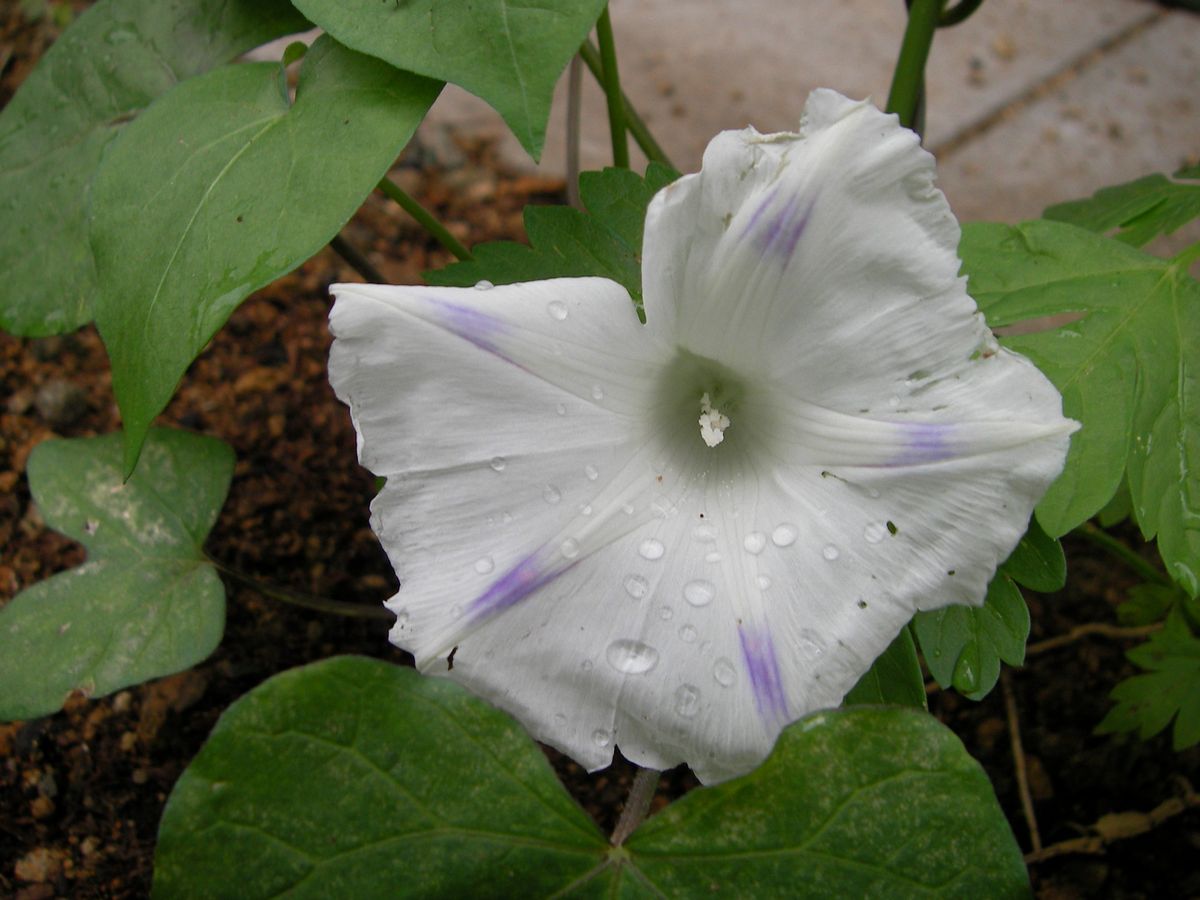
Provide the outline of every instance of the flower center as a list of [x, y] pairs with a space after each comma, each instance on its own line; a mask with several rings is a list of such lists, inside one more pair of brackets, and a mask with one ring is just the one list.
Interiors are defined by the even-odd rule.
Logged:
[[730, 426], [730, 419], [712, 405], [709, 393], [705, 392], [701, 395], [700, 404], [701, 414], [699, 418], [701, 437], [708, 447], [715, 447], [724, 440], [724, 430]]

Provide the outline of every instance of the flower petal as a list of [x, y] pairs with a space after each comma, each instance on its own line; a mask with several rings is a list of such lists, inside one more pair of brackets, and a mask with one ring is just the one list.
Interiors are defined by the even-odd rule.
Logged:
[[708, 146], [701, 173], [681, 179], [656, 196], [647, 213], [644, 254], [644, 299], [648, 326], [704, 357], [718, 359], [743, 373], [793, 382], [806, 399], [849, 413], [855, 412], [864, 396], [889, 397], [898, 378], [947, 359], [970, 355], [980, 342], [980, 321], [958, 273], [957, 244], [960, 231], [942, 194], [933, 187], [933, 160], [913, 133], [899, 126], [897, 118], [824, 89], [810, 95], [799, 134], [762, 135], [752, 129], [722, 133]]
[[330, 379], [339, 397], [350, 406], [358, 435], [361, 464], [386, 477], [413, 471], [487, 465], [492, 459], [555, 454], [564, 449], [607, 445], [617, 441], [646, 406], [644, 385], [657, 369], [658, 350], [639, 322], [627, 292], [617, 284], [600, 278], [577, 278], [476, 289], [340, 284], [330, 289], [337, 299], [329, 320], [336, 339], [330, 357]]

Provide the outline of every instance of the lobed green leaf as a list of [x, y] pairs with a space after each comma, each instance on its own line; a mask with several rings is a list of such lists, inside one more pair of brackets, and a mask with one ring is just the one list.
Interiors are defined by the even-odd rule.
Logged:
[[541, 0], [533, 4], [501, 0], [481, 0], [468, 5], [424, 0], [295, 0], [296, 7], [344, 45], [378, 58], [407, 71], [459, 85], [489, 103], [500, 113], [520, 142], [535, 159], [540, 156], [555, 83], [605, 7], [605, 0]]
[[34, 336], [67, 332], [91, 320], [97, 286], [86, 221], [89, 186], [106, 146], [152, 101], [182, 81], [224, 63], [267, 41], [309, 27], [307, 21], [285, 0], [192, 0], [170, 3], [159, 0], [101, 0], [81, 15], [49, 50], [0, 114], [0, 205], [6, 224], [0, 232], [0, 271], [6, 273], [0, 291], [0, 327], [15, 334]]
[[678, 173], [658, 163], [651, 163], [644, 178], [629, 170], [613, 168], [580, 174], [580, 196], [588, 211], [584, 212], [568, 207], [527, 206], [523, 214], [530, 246], [509, 241], [484, 243], [473, 248], [474, 259], [424, 274], [430, 284], [448, 286], [470, 286], [482, 280], [506, 284], [563, 276], [598, 276], [610, 278], [625, 287], [640, 306], [641, 294], [641, 251], [644, 219], [649, 202], [660, 189], [678, 177]]
[[1172, 180], [1161, 174], [1150, 175], [1124, 184], [1101, 189], [1090, 198], [1054, 205], [1043, 212], [1044, 219], [1064, 222], [1102, 233], [1118, 228], [1115, 239], [1134, 246], [1142, 246], [1158, 235], [1169, 234], [1200, 215], [1200, 169], [1176, 171]]
[[1152, 635], [1148, 641], [1126, 653], [1128, 658], [1148, 672], [1133, 676], [1117, 684], [1110, 697], [1117, 703], [1096, 728], [1097, 734], [1137, 730], [1143, 741], [1162, 731], [1174, 720], [1173, 747], [1178, 751], [1200, 743], [1200, 640], [1190, 630], [1183, 615], [1177, 607], [1168, 617], [1162, 631]]
[[952, 687], [973, 700], [980, 700], [991, 691], [999, 677], [1002, 661], [1015, 666], [1023, 663], [1030, 624], [1028, 609], [1018, 587], [1008, 575], [1000, 572], [990, 582], [983, 607], [970, 607], [957, 605], [920, 613], [914, 618], [916, 633], [927, 664], [934, 677], [943, 688]]
[[1059, 536], [1103, 509], [1127, 478], [1135, 517], [1146, 539], [1156, 537], [1169, 573], [1194, 597], [1200, 590], [1200, 379], [1190, 361], [1200, 358], [1200, 285], [1180, 264], [1159, 259], [1115, 241], [1063, 223], [1036, 221], [1014, 226], [985, 223], [965, 226], [960, 250], [971, 291], [993, 327], [1046, 316], [1075, 319], [1052, 330], [1004, 337], [1003, 344], [1028, 356], [1063, 392], [1065, 413], [1084, 425], [1073, 438], [1065, 470], [1038, 507], [1038, 519], [1051, 536]]
[[234, 456], [228, 446], [214, 438], [157, 428], [148, 437], [143, 464], [127, 483], [123, 478], [120, 435], [43, 442], [31, 454], [27, 469], [32, 494], [48, 525], [85, 545], [89, 559], [84, 565], [52, 577], [20, 593], [0, 611], [0, 719], [24, 719], [56, 712], [73, 691], [92, 697], [184, 669], [205, 658], [217, 646], [224, 628], [224, 588], [201, 548], [226, 496], [232, 474]]
[[1065, 554], [1059, 541], [1049, 536], [1034, 518], [1030, 522], [1025, 535], [1001, 567], [1001, 571], [1018, 583], [1033, 590], [1045, 593], [1061, 590], [1065, 586], [1067, 573]]
[[314, 897], [582, 896], [926, 897], [1025, 897], [1028, 886], [1022, 858], [986, 777], [952, 733], [927, 715], [913, 710], [864, 708], [815, 714], [786, 730], [769, 760], [757, 772], [722, 785], [696, 790], [643, 824], [623, 848], [613, 848], [560, 786], [540, 750], [511, 719], [449, 682], [370, 659], [341, 657], [287, 672], [253, 690], [229, 708], [169, 798], [159, 833], [154, 888], [160, 897]]
[[923, 676], [915, 644], [910, 631], [906, 626], [845, 697], [842, 705], [893, 705], [908, 706], [925, 709], [927, 702]]
[[108, 152], [93, 184], [91, 238], [101, 287], [95, 315], [112, 362], [114, 388], [125, 424], [126, 468], [131, 471], [150, 421], [165, 407], [189, 364], [247, 295], [296, 267], [334, 237], [390, 166], [437, 95], [440, 85], [343, 48], [324, 36], [305, 54], [294, 104], [289, 100], [278, 63], [246, 64], [222, 68], [181, 84], [130, 125]]

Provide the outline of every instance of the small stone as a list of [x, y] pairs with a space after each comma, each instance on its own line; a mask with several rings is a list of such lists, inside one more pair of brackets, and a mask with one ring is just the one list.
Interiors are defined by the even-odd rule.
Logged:
[[30, 814], [35, 819], [44, 819], [52, 815], [55, 810], [55, 804], [50, 798], [44, 795], [39, 795], [32, 800], [30, 804]]
[[34, 404], [40, 417], [49, 425], [56, 430], [67, 428], [76, 423], [87, 411], [87, 393], [77, 385], [64, 379], [53, 379], [40, 386], [35, 395]]

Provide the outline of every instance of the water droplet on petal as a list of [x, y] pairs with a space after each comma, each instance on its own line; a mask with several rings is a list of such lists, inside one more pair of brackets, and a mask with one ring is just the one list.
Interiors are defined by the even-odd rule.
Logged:
[[716, 529], [712, 526], [707, 524], [701, 524], [694, 527], [692, 533], [694, 538], [698, 541], [706, 543], [712, 543], [716, 541], [717, 537]]
[[893, 395], [889, 398], [888, 402], [891, 407], [897, 407], [901, 404], [901, 399], [899, 395]]
[[396, 613], [395, 624], [399, 626], [405, 626], [409, 620], [409, 613], [405, 610], [401, 610]]
[[660, 559], [664, 554], [665, 548], [662, 542], [653, 538], [648, 538], [641, 543], [638, 549], [639, 555], [648, 560], [652, 561]]
[[698, 711], [700, 694], [697, 688], [689, 684], [683, 684], [675, 691], [675, 709], [678, 715], [688, 719], [695, 716]]
[[724, 687], [730, 687], [736, 682], [736, 671], [731, 661], [724, 657], [720, 657], [714, 662], [713, 671], [714, 678], [718, 684]]
[[697, 631], [694, 626], [685, 623], [679, 630], [679, 637], [686, 643], [693, 643], [697, 638]]
[[599, 747], [604, 748], [608, 746], [611, 740], [611, 736], [609, 732], [603, 729], [596, 729], [592, 735], [593, 742]]
[[494, 284], [490, 281], [484, 279], [476, 282], [474, 286], [475, 290], [488, 290], [493, 288]]
[[659, 652], [652, 647], [640, 641], [624, 639], [612, 642], [607, 648], [606, 657], [610, 665], [618, 671], [627, 674], [643, 674], [654, 668], [659, 658]]
[[585, 467], [585, 474], [589, 481], [593, 481], [597, 480], [599, 476], [599, 471], [596, 466], [590, 464]]
[[561, 493], [554, 485], [546, 485], [542, 495], [544, 500], [549, 504], [557, 504], [561, 499]]
[[475, 571], [480, 574], [487, 574], [493, 571], [494, 567], [494, 562], [491, 556], [486, 556], [477, 560], [474, 564]]
[[798, 538], [799, 532], [796, 526], [789, 523], [783, 523], [774, 529], [771, 536], [772, 542], [779, 547], [788, 547], [795, 543]]
[[560, 416], [565, 416], [566, 412], [566, 408], [565, 404], [559, 403], [556, 407], [556, 413]]
[[721, 562], [722, 558], [721, 554], [717, 551], [711, 551], [706, 554], [704, 558], [707, 563], [713, 564]]
[[864, 537], [869, 544], [876, 544], [882, 541], [887, 532], [886, 526], [881, 523], [872, 523], [867, 525], [864, 531]]
[[560, 301], [552, 301], [547, 306], [547, 311], [551, 318], [560, 321], [565, 320], [568, 316], [568, 310], [565, 304]]
[[511, 524], [513, 521], [513, 516], [508, 512], [504, 512], [502, 515], [501, 520], [503, 524]]
[[586, 672], [587, 671], [591, 671], [593, 667], [593, 661], [590, 659], [585, 659], [581, 664], [581, 669]]
[[668, 606], [664, 606], [660, 608], [659, 613], [660, 619], [665, 621], [670, 620], [673, 616], [674, 612], [672, 608]]
[[634, 515], [635, 509], [631, 503], [627, 503], [622, 505], [622, 511], [625, 515], [630, 516]]
[[772, 584], [770, 577], [766, 575], [758, 575], [756, 580], [758, 587], [762, 590], [767, 590]]
[[496, 456], [490, 462], [490, 467], [493, 471], [502, 472], [506, 466], [506, 460], [502, 457]]
[[604, 391], [601, 385], [594, 385], [591, 390], [592, 399], [598, 402], [604, 399]]
[[580, 514], [584, 516], [590, 516], [593, 511], [593, 507], [589, 504], [582, 504], [579, 508]]
[[452, 619], [457, 619], [462, 617], [464, 611], [462, 606], [457, 604], [451, 607], [450, 614]]
[[637, 575], [628, 575], [624, 581], [624, 588], [629, 595], [635, 599], [640, 599], [646, 596], [649, 586], [645, 578]]
[[716, 588], [711, 582], [704, 580], [695, 580], [687, 583], [683, 589], [684, 598], [694, 607], [702, 607], [707, 605], [715, 598]]
[[837, 547], [831, 544], [827, 544], [822, 551], [822, 555], [826, 560], [831, 561], [838, 559], [840, 553]]
[[753, 532], [745, 536], [743, 543], [744, 549], [748, 552], [755, 555], [760, 554], [765, 548], [767, 540], [766, 536], [760, 532]]
[[567, 718], [564, 714], [560, 713], [556, 713], [554, 717], [554, 722], [556, 726], [560, 728], [565, 726], [567, 722]]
[[573, 559], [579, 555], [579, 543], [574, 538], [567, 538], [560, 544], [560, 551], [566, 559]]
[[814, 631], [810, 629], [803, 629], [799, 632], [798, 639], [799, 648], [806, 654], [813, 657], [820, 656], [823, 652], [825, 648], [825, 641]]

